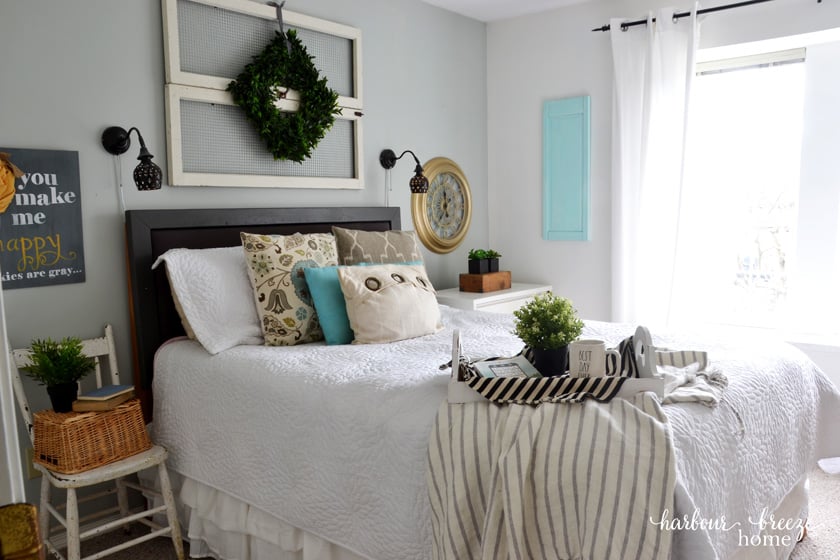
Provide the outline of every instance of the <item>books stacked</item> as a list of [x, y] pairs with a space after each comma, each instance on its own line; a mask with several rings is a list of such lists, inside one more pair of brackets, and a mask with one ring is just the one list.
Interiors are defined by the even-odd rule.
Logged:
[[134, 387], [131, 385], [113, 385], [109, 386], [105, 386], [79, 396], [72, 406], [74, 412], [95, 412], [111, 410], [134, 397]]

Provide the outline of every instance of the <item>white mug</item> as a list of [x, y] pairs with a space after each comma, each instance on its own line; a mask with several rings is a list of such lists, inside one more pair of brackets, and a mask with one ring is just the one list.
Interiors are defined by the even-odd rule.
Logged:
[[605, 341], [593, 339], [583, 339], [571, 342], [569, 348], [569, 376], [578, 378], [591, 377], [602, 377], [607, 375], [607, 355], [614, 355], [616, 359], [617, 371], [621, 371], [621, 358], [617, 349], [607, 349]]

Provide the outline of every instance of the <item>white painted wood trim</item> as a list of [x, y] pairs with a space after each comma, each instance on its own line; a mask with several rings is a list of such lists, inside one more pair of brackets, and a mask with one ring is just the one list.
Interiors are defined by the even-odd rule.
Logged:
[[[355, 149], [354, 158], [356, 178], [302, 177], [266, 175], [183, 172], [180, 101], [184, 99], [202, 102], [235, 105], [229, 92], [197, 87], [174, 84], [167, 84], [166, 89], [166, 108], [169, 167], [169, 184], [175, 186], [263, 187], [345, 189], [360, 189], [364, 186], [361, 178], [363, 157], [362, 144], [361, 116], [356, 109], [344, 108], [338, 118], [355, 121]], [[281, 110], [295, 110], [298, 103], [292, 99], [281, 100]]]
[[541, 293], [551, 291], [552, 285], [520, 283], [513, 282], [510, 289], [482, 293], [470, 292], [463, 292], [456, 288], [446, 289], [437, 291], [436, 296], [439, 303], [462, 309], [481, 310], [504, 303], [520, 301], [524, 302], [529, 298]]
[[6, 324], [2, 288], [0, 288], [0, 356], [0, 402], [0, 420], [2, 427], [0, 446], [0, 458], [2, 458], [2, 466], [0, 476], [0, 504], [14, 503], [26, 501], [24, 488], [20, 444], [18, 436], [17, 423], [12, 385], [12, 370]]
[[180, 51], [177, 16], [177, 0], [161, 0], [163, 31], [164, 51], [165, 83], [171, 83], [174, 75], [179, 72], [180, 58]]
[[[168, 84], [166, 88], [169, 101], [192, 100], [218, 104], [235, 105], [232, 95], [227, 91], [210, 88], [200, 87], [178, 84]], [[278, 100], [275, 104], [281, 111], [295, 112], [299, 106], [299, 93], [290, 89], [285, 99]], [[341, 101], [346, 98], [339, 97], [339, 104], [341, 108], [341, 113], [337, 118], [348, 120], [358, 120], [362, 116], [357, 114], [361, 109], [342, 104]]]
[[[342, 110], [341, 119], [354, 120], [354, 178], [304, 177], [242, 174], [188, 173], [183, 171], [180, 99], [186, 99], [233, 105], [232, 97], [226, 90], [231, 79], [181, 71], [177, 6], [179, 0], [162, 0], [166, 93], [167, 152], [170, 186], [265, 187], [344, 189], [360, 189], [364, 187], [363, 142], [361, 118], [363, 112], [361, 34], [361, 29], [295, 12], [284, 10], [282, 19], [289, 25], [352, 40], [353, 76], [353, 96], [339, 96], [338, 103]], [[274, 7], [248, 0], [185, 0], [192, 2], [271, 20], [277, 18]], [[299, 93], [290, 89], [285, 99], [278, 101], [278, 107], [285, 111], [296, 111], [299, 105]]]
[[[169, 85], [175, 85], [208, 89], [223, 92], [230, 96], [226, 89], [231, 81], [227, 78], [203, 75], [186, 72], [179, 73], [184, 79], [178, 82], [172, 81]], [[342, 109], [361, 110], [363, 106], [357, 97], [338, 96], [338, 104]], [[292, 101], [296, 103], [290, 105], [284, 104], [280, 108], [287, 111], [293, 111], [297, 110], [297, 103], [300, 99], [299, 92], [293, 89], [288, 89], [286, 93], [285, 99], [279, 102]]]

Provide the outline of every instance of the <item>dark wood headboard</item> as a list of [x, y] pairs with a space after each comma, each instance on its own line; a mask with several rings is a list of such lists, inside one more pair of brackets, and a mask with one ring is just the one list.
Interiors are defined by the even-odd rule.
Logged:
[[332, 225], [355, 229], [382, 231], [400, 228], [400, 209], [391, 207], [356, 207], [338, 208], [324, 207], [320, 208], [283, 208], [128, 210], [126, 214], [127, 258], [132, 331], [135, 389], [142, 402], [147, 421], [151, 419], [152, 399], [153, 359], [156, 351], [167, 339], [183, 335], [184, 331], [172, 300], [164, 267], [150, 269], [156, 258], [171, 248], [205, 248], [241, 245], [240, 232], [280, 234], [329, 232]]

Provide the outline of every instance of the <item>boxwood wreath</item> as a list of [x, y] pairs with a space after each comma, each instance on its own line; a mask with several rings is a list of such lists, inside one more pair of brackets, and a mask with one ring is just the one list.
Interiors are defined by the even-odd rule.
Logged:
[[[275, 159], [284, 159], [300, 163], [307, 158], [332, 126], [341, 109], [338, 105], [338, 94], [327, 86], [327, 78], [321, 78], [307, 51], [298, 38], [295, 29], [284, 33], [276, 31], [274, 38], [226, 89], [232, 94], [234, 102], [244, 110], [247, 117], [255, 127]], [[284, 97], [288, 89], [298, 90], [300, 97], [299, 109], [295, 112], [283, 112], [274, 103]]]

